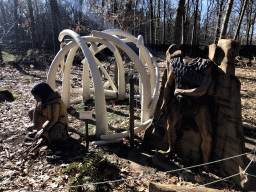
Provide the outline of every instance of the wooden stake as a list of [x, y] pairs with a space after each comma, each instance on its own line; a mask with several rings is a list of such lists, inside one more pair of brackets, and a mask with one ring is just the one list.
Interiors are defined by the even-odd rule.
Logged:
[[130, 80], [130, 103], [129, 101], [130, 105], [130, 123], [129, 121], [130, 125], [130, 147], [134, 147], [134, 80], [132, 77]]

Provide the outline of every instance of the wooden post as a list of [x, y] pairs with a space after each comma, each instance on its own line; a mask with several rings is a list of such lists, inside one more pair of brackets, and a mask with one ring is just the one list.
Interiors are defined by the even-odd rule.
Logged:
[[[86, 133], [86, 152], [88, 152], [89, 146], [89, 137], [88, 124], [88, 119], [85, 119], [85, 123]], [[88, 110], [88, 106], [84, 106], [84, 110], [87, 111]]]
[[130, 127], [130, 147], [134, 147], [134, 80], [132, 77], [130, 80], [130, 103], [129, 101], [130, 105], [130, 123], [129, 121]]
[[92, 111], [88, 111], [88, 106], [84, 106], [84, 111], [80, 111], [79, 114], [79, 119], [80, 119], [85, 122], [86, 136], [86, 152], [88, 152], [89, 146], [89, 142], [90, 138], [89, 137], [88, 122], [89, 119], [92, 119]]

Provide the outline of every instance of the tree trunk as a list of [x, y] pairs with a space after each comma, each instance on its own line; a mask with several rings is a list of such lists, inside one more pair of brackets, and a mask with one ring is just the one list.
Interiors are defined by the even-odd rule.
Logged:
[[156, 28], [155, 32], [156, 30], [155, 35], [155, 43], [160, 43], [161, 42], [160, 39], [161, 38], [160, 35], [157, 34], [160, 34], [160, 2], [162, 1], [158, 0], [157, 16], [157, 21]]
[[125, 31], [130, 32], [129, 30], [130, 26], [130, 21], [131, 23], [130, 19], [132, 14], [132, 0], [128, 0], [125, 5], [126, 9], [125, 10], [125, 17], [123, 27]]
[[234, 0], [229, 0], [226, 11], [225, 16], [223, 23], [222, 30], [221, 29], [220, 39], [225, 39], [226, 37], [227, 30], [229, 19], [233, 4]]
[[194, 12], [194, 23], [192, 33], [191, 46], [192, 48], [194, 44], [195, 46], [196, 39], [196, 35], [197, 23], [198, 9], [199, 0], [196, 1], [196, 6]]
[[162, 44], [165, 44], [165, 38], [166, 34], [165, 36], [166, 21], [166, 0], [164, 0], [164, 6], [163, 4], [164, 8], [163, 22], [163, 35]]
[[[117, 0], [113, 0], [112, 7], [112, 14], [115, 15], [117, 14]], [[112, 23], [114, 26], [114, 28], [117, 24], [117, 20], [115, 19], [114, 18]], [[131, 5], [130, 6], [132, 5], [132, 0], [128, 0], [127, 4], [130, 4], [127, 6]], [[130, 14], [131, 13], [131, 8], [129, 10]], [[129, 16], [130, 16], [129, 14], [128, 19], [126, 16], [126, 20], [127, 18], [129, 21]]]
[[250, 45], [252, 45], [252, 40], [254, 32], [255, 21], [256, 17], [256, 13], [254, 13], [254, 17], [252, 21], [252, 27], [250, 41]]
[[31, 24], [31, 31], [32, 45], [32, 49], [35, 49], [37, 46], [35, 31], [35, 25], [33, 11], [32, 4], [31, 0], [28, 0], [29, 16], [30, 14], [31, 21], [30, 26]]
[[250, 5], [247, 10], [247, 22], [246, 37], [246, 45], [249, 45], [249, 41], [250, 35], [249, 36], [251, 24], [252, 17], [251, 19], [252, 13], [253, 0], [250, 0]]
[[[144, 13], [145, 1], [143, 0], [142, 3], [142, 8], [141, 6], [140, 14], [142, 18], [141, 17], [141, 22], [144, 23], [146, 22], [147, 16], [145, 18]], [[147, 43], [148, 42], [148, 38], [147, 40], [145, 32], [146, 30], [146, 25], [142, 25], [141, 28], [141, 32], [142, 30], [141, 35], [145, 36], [144, 37], [144, 43]]]
[[[3, 5], [3, 1], [0, 1], [1, 15], [1, 25], [3, 25], [4, 30], [5, 28], [6, 21], [6, 17], [5, 10]], [[5, 36], [3, 35], [1, 36], [0, 37], [0, 62], [3, 62], [2, 51], [2, 45], [1, 45], [3, 37]]]
[[101, 20], [101, 24], [102, 26], [100, 27], [104, 28], [105, 19], [104, 16], [104, 10], [105, 4], [105, 0], [102, 0], [101, 5], [101, 15], [103, 16]]
[[3, 3], [3, 1], [0, 1], [1, 15], [1, 23], [4, 27], [5, 29], [5, 26], [3, 25], [5, 25], [7, 20], [6, 17], [5, 9]]
[[18, 33], [19, 35], [18, 30], [18, 14], [17, 16], [18, 7], [17, 0], [14, 0], [14, 11], [15, 25], [15, 40], [17, 44], [18, 40]]
[[183, 24], [182, 31], [182, 44], [186, 44], [187, 42], [188, 36], [187, 38], [188, 26], [188, 14], [189, 10], [190, 0], [187, 1], [186, 10], [182, 20], [183, 21], [182, 26]]
[[150, 44], [153, 44], [154, 38], [154, 22], [153, 7], [153, 0], [150, 0], [150, 6], [149, 4], [150, 8], [149, 6], [150, 10]]
[[133, 35], [136, 36], [136, 10], [137, 4], [137, 0], [135, 0], [134, 13], [134, 22], [133, 20], [134, 24], [133, 31]]
[[220, 36], [220, 26], [222, 15], [221, 11], [222, 12], [224, 0], [221, 0], [220, 4], [218, 0], [218, 4], [217, 2], [218, 6], [218, 17], [217, 24], [216, 28], [215, 37], [214, 43], [217, 44], [218, 41]]
[[59, 27], [60, 29], [59, 22], [60, 15], [58, 7], [57, 0], [50, 0], [50, 4], [52, 20], [53, 39], [54, 41], [54, 53], [57, 54], [57, 52], [58, 52], [60, 48], [60, 44], [58, 40], [59, 32]]
[[174, 44], [180, 45], [181, 41], [182, 33], [182, 18], [184, 14], [185, 6], [184, 8], [185, 4], [185, 0], [179, 0], [178, 2], [178, 6], [176, 12], [175, 26], [174, 33]]
[[239, 19], [237, 27], [235, 32], [234, 39], [235, 40], [237, 40], [239, 36], [240, 29], [241, 25], [245, 10], [247, 4], [247, 0], [244, 0], [244, 4], [242, 5], [242, 9]]
[[209, 11], [210, 7], [208, 1], [210, 0], [207, 0], [207, 12], [206, 21], [207, 23], [205, 25], [204, 40], [205, 44], [208, 38], [208, 31], [209, 17]]
[[79, 5], [80, 5], [79, 9], [78, 18], [78, 22], [80, 22], [81, 24], [82, 18], [82, 10], [83, 12], [82, 8], [83, 4], [83, 0], [79, 0]]

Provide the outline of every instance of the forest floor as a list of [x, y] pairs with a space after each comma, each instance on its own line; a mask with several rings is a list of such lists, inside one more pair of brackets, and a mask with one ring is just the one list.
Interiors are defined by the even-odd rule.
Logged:
[[[28, 150], [33, 144], [28, 142], [24, 142], [24, 137], [26, 133], [26, 126], [31, 123], [27, 115], [29, 109], [35, 106], [35, 102], [31, 94], [31, 89], [35, 83], [42, 81], [46, 81], [47, 68], [43, 67], [30, 66], [28, 67], [16, 62], [6, 62], [0, 65], [0, 90], [7, 89], [16, 97], [14, 101], [5, 101], [0, 103], [0, 171], [0, 191], [28, 191], [43, 190], [55, 188], [61, 188], [77, 184], [125, 179], [129, 179], [100, 185], [89, 185], [87, 188], [93, 191], [97, 190], [124, 191], [148, 191], [148, 186], [150, 182], [169, 184], [192, 187], [218, 180], [220, 177], [214, 174], [204, 172], [200, 169], [193, 169], [189, 172], [183, 171], [168, 173], [162, 173], [162, 170], [153, 163], [156, 156], [154, 151], [146, 151], [141, 148], [141, 143], [143, 132], [135, 136], [135, 147], [131, 148], [128, 139], [124, 139], [121, 143], [102, 146], [95, 146], [90, 144], [88, 153], [86, 152], [85, 141], [80, 142], [70, 139], [68, 144], [61, 147], [53, 146], [50, 147], [42, 146], [30, 152]], [[240, 65], [236, 67], [236, 75], [239, 79], [241, 83], [242, 105], [242, 114], [243, 122], [255, 126], [256, 122], [256, 102], [255, 98], [256, 94], [256, 64], [249, 66], [244, 66]], [[120, 104], [110, 100], [107, 101], [108, 113], [112, 118], [109, 129], [113, 132], [123, 131], [120, 128], [129, 125], [128, 111], [129, 107], [125, 102]], [[82, 108], [82, 104], [77, 104], [69, 111], [70, 127], [84, 133], [84, 122], [80, 120], [74, 115], [78, 110]], [[240, 191], [231, 180], [224, 180], [215, 184], [209, 185], [206, 187], [227, 191]], [[245, 146], [248, 151], [253, 150], [256, 142], [256, 130], [245, 130], [245, 137], [246, 141]], [[81, 66], [73, 66], [71, 78], [75, 86], [81, 85]], [[135, 112], [135, 125], [139, 123], [139, 116], [140, 112], [138, 108]], [[157, 58], [161, 70], [164, 70], [164, 59]], [[95, 121], [91, 121], [91, 132], [95, 131]], [[183, 166], [178, 163], [173, 162], [173, 167], [180, 168]], [[123, 118], [113, 116], [118, 113], [123, 115]], [[57, 83], [57, 91], [62, 87]], [[58, 75], [57, 80], [61, 80], [61, 75]], [[247, 155], [251, 159], [254, 155]], [[90, 166], [95, 168], [90, 170]], [[84, 173], [80, 173], [84, 169]]]

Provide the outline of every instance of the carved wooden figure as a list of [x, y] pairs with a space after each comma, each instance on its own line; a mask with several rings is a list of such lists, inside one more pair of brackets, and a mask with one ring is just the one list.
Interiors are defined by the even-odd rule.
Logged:
[[[234, 63], [235, 57], [239, 50], [240, 45], [237, 41], [222, 39], [216, 44], [209, 45], [209, 59], [183, 57], [181, 51], [177, 45], [171, 45], [167, 52], [167, 64], [165, 72], [163, 76], [161, 90], [156, 112], [154, 118], [154, 124], [145, 132], [144, 143], [156, 149], [169, 150], [171, 154], [175, 153], [185, 161], [191, 164], [195, 164], [223, 159], [245, 153], [244, 133], [242, 128], [241, 109], [240, 82], [235, 75], [235, 68]], [[244, 155], [240, 157], [218, 163], [219, 170], [230, 176], [238, 173], [242, 173], [247, 166], [248, 160]], [[245, 189], [249, 189], [252, 182], [245, 182], [245, 176], [242, 174], [232, 178], [236, 184]]]
[[[211, 74], [214, 63], [208, 60], [200, 58], [179, 57], [172, 59], [168, 59], [169, 52], [167, 52], [167, 79], [164, 90], [163, 103], [161, 109], [161, 113], [159, 121], [162, 119], [167, 120], [167, 134], [164, 136], [168, 138], [169, 146], [169, 152], [175, 152], [178, 128], [179, 130], [186, 119], [191, 119], [195, 121], [202, 138], [201, 147], [203, 158], [205, 163], [209, 161], [209, 159], [212, 147], [212, 122], [210, 113], [207, 104], [205, 95], [212, 81], [212, 76]], [[154, 131], [158, 134], [159, 128]], [[158, 126], [159, 122], [155, 125]]]

